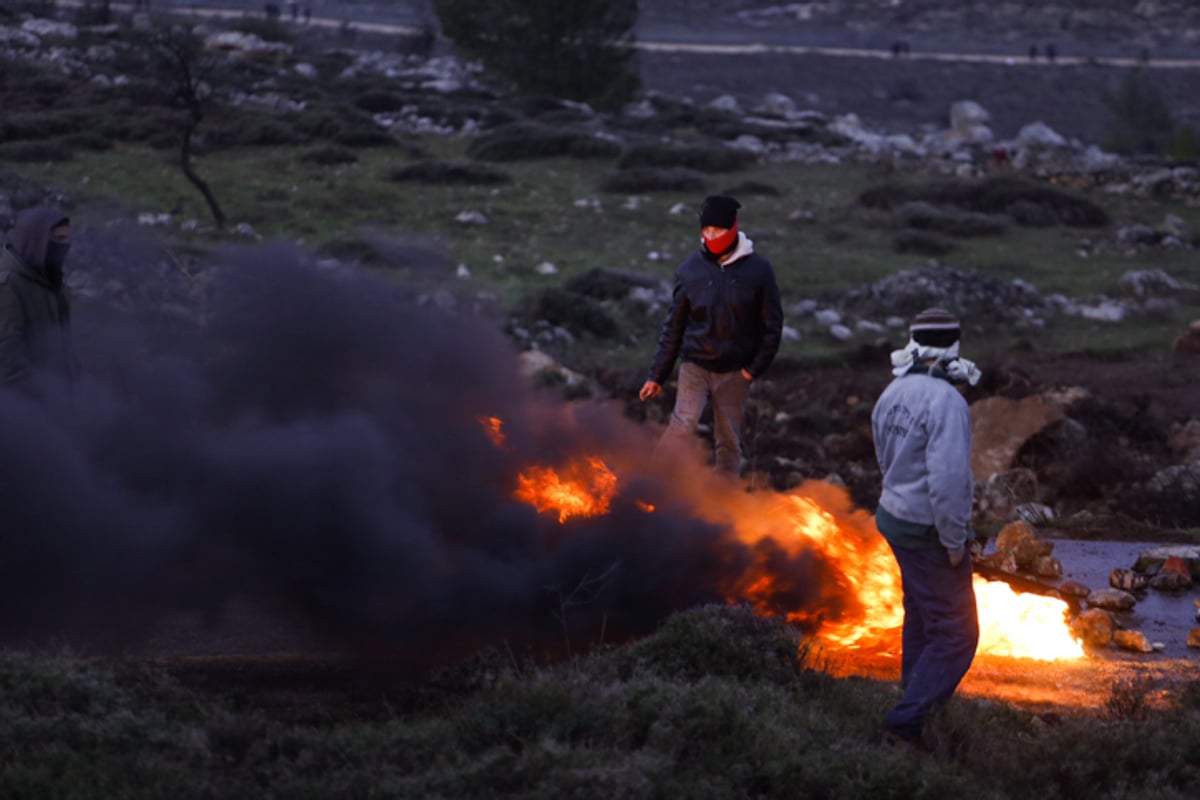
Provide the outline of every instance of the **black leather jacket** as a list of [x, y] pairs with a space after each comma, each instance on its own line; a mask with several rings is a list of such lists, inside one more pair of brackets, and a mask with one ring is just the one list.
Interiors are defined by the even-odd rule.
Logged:
[[677, 357], [713, 372], [728, 372], [745, 368], [756, 378], [765, 372], [777, 353], [781, 338], [783, 318], [780, 295], [772, 266], [768, 260], [754, 253], [722, 266], [711, 256], [700, 250], [676, 270], [672, 307], [664, 324], [648, 379], [661, 385], [669, 375]]

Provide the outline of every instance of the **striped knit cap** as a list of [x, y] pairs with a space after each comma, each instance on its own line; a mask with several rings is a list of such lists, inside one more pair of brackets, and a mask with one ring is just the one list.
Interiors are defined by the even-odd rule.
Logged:
[[912, 340], [918, 344], [941, 348], [946, 348], [961, 339], [961, 324], [955, 316], [945, 309], [934, 307], [922, 311], [913, 319], [909, 329]]

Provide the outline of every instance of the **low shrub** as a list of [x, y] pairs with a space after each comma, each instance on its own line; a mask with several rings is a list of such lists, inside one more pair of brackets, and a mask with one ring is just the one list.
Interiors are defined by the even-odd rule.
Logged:
[[296, 157], [299, 162], [328, 166], [353, 163], [358, 163], [358, 156], [350, 149], [334, 145], [324, 145], [303, 151]]
[[93, 131], [83, 131], [62, 137], [61, 141], [67, 146], [75, 150], [81, 150], [91, 152], [104, 152], [112, 149], [114, 143], [101, 133]]
[[74, 109], [55, 109], [57, 110], [11, 112], [0, 115], [0, 141], [39, 140], [69, 134], [87, 127], [88, 120], [84, 114]]
[[513, 179], [506, 173], [488, 166], [465, 162], [429, 160], [392, 170], [387, 177], [394, 182], [414, 182], [435, 185], [491, 185], [509, 183]]
[[578, 159], [608, 159], [620, 157], [624, 149], [620, 143], [600, 136], [582, 134], [572, 139], [568, 146], [567, 155]]
[[65, 162], [73, 159], [73, 152], [72, 148], [57, 140], [25, 141], [12, 142], [0, 145], [0, 159], [15, 162]]
[[739, 196], [779, 196], [783, 193], [775, 186], [765, 182], [748, 180], [736, 184], [722, 190], [722, 194], [736, 197]]
[[564, 327], [576, 336], [588, 334], [601, 339], [613, 339], [619, 334], [619, 327], [615, 319], [601, 305], [591, 298], [563, 288], [551, 287], [536, 294], [528, 304], [529, 315], [536, 320], [544, 320], [552, 325]]
[[162, 141], [164, 136], [177, 143], [185, 120], [184, 113], [173, 109], [151, 106], [138, 111], [133, 106], [119, 103], [108, 115], [97, 121], [94, 130], [99, 133], [115, 141], [136, 142], [155, 142]]
[[658, 282], [655, 278], [645, 275], [620, 272], [598, 268], [594, 268], [568, 280], [565, 284], [566, 290], [599, 300], [620, 300], [628, 297], [631, 290], [638, 287], [650, 288], [656, 286]]
[[944, 237], [932, 231], [907, 228], [896, 233], [892, 241], [892, 248], [894, 252], [902, 254], [909, 253], [928, 256], [943, 256], [955, 250], [955, 245]]
[[[1005, 218], [994, 215], [945, 208], [918, 201], [900, 206], [895, 212], [901, 224], [910, 228], [934, 232], [962, 238], [999, 235], [1005, 232], [1007, 228]], [[1022, 201], [1023, 205], [1028, 206], [1032, 204]]]
[[393, 147], [399, 144], [392, 134], [385, 130], [376, 127], [374, 128], [353, 128], [342, 132], [332, 137], [332, 142], [345, 147], [359, 148], [380, 147]]
[[602, 192], [632, 194], [661, 191], [694, 192], [706, 191], [707, 181], [703, 174], [691, 169], [680, 167], [663, 168], [645, 167], [643, 168], [623, 169], [607, 174], [600, 179], [598, 186]]
[[1046, 215], [1052, 216], [1059, 224], [1075, 227], [1103, 227], [1109, 223], [1109, 216], [1099, 205], [1085, 198], [1055, 187], [1011, 177], [995, 177], [977, 180], [945, 181], [914, 185], [888, 184], [868, 190], [859, 197], [859, 203], [868, 208], [894, 210], [907, 203], [923, 202], [938, 206], [947, 206], [987, 214], [1008, 214], [1013, 207], [1021, 203], [1021, 214], [1029, 218], [1029, 205], [1041, 206]]
[[650, 673], [663, 677], [693, 682], [712, 676], [741, 680], [764, 680], [783, 683], [793, 680], [801, 666], [799, 632], [779, 618], [760, 616], [747, 606], [706, 605], [672, 615], [654, 635], [625, 647], [617, 655], [623, 675]]
[[649, 143], [635, 145], [627, 149], [618, 163], [619, 168], [624, 169], [640, 167], [682, 167], [709, 173], [728, 172], [743, 169], [756, 161], [756, 157], [751, 153], [722, 146], [712, 146], [690, 145], [684, 146]]
[[275, 146], [301, 144], [309, 140], [292, 126], [280, 120], [272, 119], [267, 119], [245, 126], [236, 137], [237, 144], [248, 146]]
[[294, 37], [289, 27], [279, 20], [245, 16], [232, 23], [231, 27], [235, 30], [256, 36], [265, 42], [288, 43], [293, 41]]
[[382, 91], [370, 91], [355, 98], [353, 105], [371, 114], [400, 111], [406, 104], [406, 100], [390, 92]]
[[518, 122], [499, 126], [471, 143], [467, 150], [468, 155], [476, 160], [497, 161], [513, 161], [568, 156], [583, 158], [611, 158], [620, 154], [622, 148], [618, 143], [598, 137], [589, 132], [525, 122]]

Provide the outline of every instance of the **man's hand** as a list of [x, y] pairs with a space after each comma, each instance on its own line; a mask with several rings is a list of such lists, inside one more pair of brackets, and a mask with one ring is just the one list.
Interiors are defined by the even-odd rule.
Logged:
[[639, 397], [641, 401], [646, 401], [655, 398], [661, 393], [662, 389], [661, 385], [656, 382], [647, 380], [643, 385], [639, 393]]
[[966, 555], [966, 549], [964, 545], [959, 545], [958, 547], [951, 549], [947, 549], [948, 560], [952, 567], [958, 567], [962, 562]]
[[741, 374], [744, 379], [749, 382], [753, 380], [753, 376], [747, 369], [743, 368], [741, 370]]

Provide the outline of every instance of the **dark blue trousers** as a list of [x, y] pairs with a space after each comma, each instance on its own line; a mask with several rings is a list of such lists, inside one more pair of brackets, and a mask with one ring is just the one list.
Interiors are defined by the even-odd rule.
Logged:
[[905, 613], [902, 636], [902, 677], [903, 699], [885, 715], [885, 726], [905, 738], [915, 739], [920, 736], [922, 724], [932, 707], [951, 696], [970, 667], [978, 644], [979, 630], [970, 559], [966, 556], [957, 567], [951, 565], [945, 549], [912, 550], [892, 545], [892, 550], [901, 570], [904, 608]]

